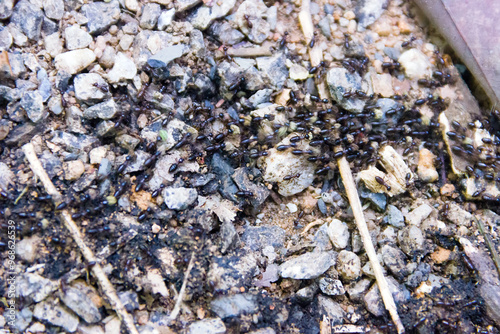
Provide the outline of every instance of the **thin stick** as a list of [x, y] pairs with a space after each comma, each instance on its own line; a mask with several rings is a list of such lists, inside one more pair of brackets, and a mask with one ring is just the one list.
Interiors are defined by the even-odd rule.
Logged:
[[193, 252], [185, 274], [181, 288], [177, 297], [177, 299], [173, 309], [169, 317], [169, 320], [172, 321], [176, 318], [180, 310], [180, 307], [183, 300], [184, 299], [185, 291], [188, 279], [191, 271], [194, 265], [195, 252]]
[[371, 265], [375, 274], [376, 279], [384, 304], [397, 328], [398, 333], [404, 333], [404, 327], [399, 317], [395, 303], [387, 282], [376, 254], [363, 213], [362, 208], [349, 165], [345, 157], [343, 157], [337, 160], [342, 179], [354, 216], [358, 230], [361, 236], [365, 250], [367, 254]]
[[[398, 333], [404, 333], [404, 327], [400, 319], [395, 302], [391, 293], [386, 279], [384, 275], [376, 254], [363, 213], [362, 207], [352, 175], [349, 164], [344, 155], [337, 161], [344, 186], [353, 212], [357, 227], [362, 238], [363, 244], [371, 265], [374, 271], [376, 279], [384, 304], [397, 328]], [[299, 20], [305, 37], [308, 43], [313, 37], [313, 27], [312, 18], [310, 12], [310, 0], [303, 0], [301, 10], [299, 14]], [[312, 66], [318, 66], [322, 58], [322, 51], [317, 47], [308, 49]], [[329, 98], [324, 80], [317, 84], [319, 94], [321, 98]]]
[[[124, 322], [129, 333], [134, 334], [139, 334], [135, 326], [133, 318], [126, 310], [124, 306], [118, 297], [116, 291], [107, 277], [92, 251], [85, 243], [80, 232], [78, 227], [67, 210], [61, 210], [60, 215], [65, 226], [69, 231], [84, 257], [87, 262], [96, 264], [92, 267], [92, 271], [98, 281], [100, 286], [114, 310]], [[42, 182], [48, 194], [51, 195], [56, 204], [61, 202], [62, 197], [53, 184], [40, 162], [31, 143], [23, 145], [23, 150], [32, 170]]]

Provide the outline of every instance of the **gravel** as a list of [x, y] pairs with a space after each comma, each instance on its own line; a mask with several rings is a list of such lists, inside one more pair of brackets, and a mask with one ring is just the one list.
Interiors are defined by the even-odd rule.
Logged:
[[336, 261], [336, 252], [313, 252], [304, 254], [286, 261], [280, 266], [280, 276], [284, 278], [303, 279], [310, 279], [318, 277], [330, 268]]

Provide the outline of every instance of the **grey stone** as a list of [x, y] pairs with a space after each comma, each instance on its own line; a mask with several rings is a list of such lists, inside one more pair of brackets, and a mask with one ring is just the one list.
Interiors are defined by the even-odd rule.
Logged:
[[285, 230], [277, 226], [272, 225], [270, 226], [265, 225], [261, 226], [247, 226], [244, 231], [242, 236], [242, 240], [245, 244], [245, 247], [250, 249], [253, 251], [260, 251], [267, 246], [271, 245], [276, 249], [280, 249], [283, 247], [285, 239]]
[[114, 64], [112, 70], [108, 74], [107, 78], [110, 83], [120, 83], [120, 82], [133, 79], [137, 73], [137, 68], [133, 60], [128, 57], [124, 54], [120, 52], [116, 56], [114, 60]]
[[169, 26], [170, 26], [176, 13], [174, 8], [173, 8], [169, 10], [163, 10], [158, 18], [157, 26], [158, 30], [164, 30]]
[[95, 323], [101, 320], [102, 318], [97, 306], [94, 304], [90, 296], [84, 290], [77, 287], [71, 287], [66, 287], [61, 294], [61, 298], [65, 305], [69, 308], [89, 324]]
[[45, 102], [48, 100], [51, 95], [51, 90], [52, 88], [47, 73], [45, 69], [41, 68], [37, 73], [38, 87], [38, 91], [42, 97], [42, 101]]
[[[13, 22], [12, 22], [6, 27], [8, 28], [11, 35], [12, 36], [14, 45], [21, 47], [23, 47], [27, 46], [28, 42], [28, 37], [22, 32], [20, 27]], [[43, 25], [43, 21], [42, 19], [42, 23]]]
[[245, 254], [242, 252], [236, 252], [231, 255], [223, 256], [213, 256], [210, 265], [207, 275], [207, 279], [215, 282], [214, 289], [217, 292], [226, 292], [236, 286], [245, 286], [252, 283], [253, 277], [258, 274], [257, 259], [252, 253]]
[[370, 287], [371, 281], [368, 279], [361, 279], [360, 281], [351, 283], [347, 288], [347, 292], [349, 296], [350, 299], [355, 302], [360, 302], [368, 289]]
[[8, 102], [11, 102], [20, 98], [16, 95], [18, 95], [18, 91], [9, 87], [0, 85], [0, 100], [4, 100]]
[[334, 301], [330, 298], [325, 296], [320, 295], [318, 298], [318, 305], [319, 313], [324, 316], [328, 317], [329, 321], [332, 325], [339, 325], [343, 323], [345, 313], [340, 304]]
[[363, 28], [367, 27], [373, 23], [381, 16], [388, 4], [388, 0], [362, 0], [358, 1], [355, 9], [356, 17], [358, 21], [358, 25]]
[[40, 129], [40, 128], [29, 123], [25, 123], [18, 126], [11, 130], [8, 137], [5, 139], [5, 143], [9, 145], [13, 145], [14, 144], [18, 145], [22, 145], [30, 140], [36, 132], [37, 133]]
[[318, 283], [314, 283], [298, 290], [295, 294], [295, 298], [296, 296], [301, 302], [306, 303], [311, 303], [319, 288]]
[[26, 36], [31, 40], [35, 40], [40, 37], [42, 25], [44, 17], [43, 11], [36, 6], [32, 4], [26, 0], [21, 0], [15, 5], [14, 10], [10, 19], [11, 22], [16, 24]]
[[324, 7], [325, 14], [327, 14], [328, 16], [328, 14], [332, 15], [334, 11], [335, 7], [331, 4], [325, 4]]
[[404, 221], [404, 217], [402, 213], [398, 208], [393, 205], [388, 205], [387, 210], [387, 214], [384, 218], [384, 222], [389, 224], [397, 228], [401, 228], [405, 226]]
[[359, 193], [359, 194], [362, 199], [366, 199], [372, 203], [377, 211], [380, 212], [384, 212], [386, 208], [387, 202], [387, 198], [386, 194], [382, 193], [374, 193], [369, 190], [364, 186], [362, 186], [358, 189]]
[[128, 312], [132, 312], [135, 310], [139, 309], [140, 306], [138, 296], [136, 292], [134, 291], [128, 290], [130, 291], [125, 291], [118, 293], [118, 297], [125, 307], [125, 308]]
[[71, 25], [64, 30], [64, 34], [66, 46], [67, 50], [73, 50], [86, 48], [92, 41], [92, 36], [88, 33], [85, 30], [81, 29], [79, 25]]
[[261, 16], [269, 10], [262, 0], [245, 0], [237, 9], [234, 20], [242, 32], [247, 36], [249, 40], [257, 44], [260, 44], [266, 40], [271, 29], [269, 22]]
[[135, 149], [140, 142], [140, 139], [130, 135], [126, 134], [123, 134], [116, 137], [115, 140], [119, 146], [129, 151], [135, 151]]
[[83, 151], [88, 152], [92, 146], [98, 143], [98, 139], [92, 136], [80, 135], [74, 135], [63, 131], [57, 130], [53, 132], [53, 136], [50, 141], [55, 144], [64, 147], [66, 151], [79, 154]]
[[[11, 34], [8, 29], [4, 27], [0, 27], [0, 50], [8, 50], [11, 46], [13, 42], [13, 38]], [[0, 5], [1, 7], [1, 3]]]
[[216, 22], [210, 26], [210, 30], [211, 34], [223, 44], [226, 45], [233, 45], [238, 43], [242, 41], [245, 37], [239, 30], [235, 29], [226, 21]]
[[321, 291], [325, 294], [330, 295], [341, 295], [345, 294], [345, 290], [341, 281], [337, 279], [327, 278], [328, 277], [324, 277], [319, 280], [319, 287]]
[[207, 319], [200, 320], [195, 322], [190, 325], [187, 330], [187, 334], [196, 334], [200, 333], [211, 334], [222, 334], [226, 333], [226, 327], [223, 321], [219, 318], [205, 318]]
[[336, 253], [332, 251], [328, 252], [310, 252], [288, 260], [281, 264], [280, 269], [280, 276], [284, 278], [303, 279], [310, 279], [318, 277], [330, 268], [336, 261]]
[[327, 81], [332, 98], [341, 106], [345, 109], [357, 113], [361, 113], [366, 103], [364, 100], [356, 98], [345, 98], [344, 93], [358, 90], [362, 90], [362, 83], [361, 78], [357, 72], [350, 73], [346, 68], [331, 68], [327, 74]]
[[194, 7], [195, 6], [203, 1], [199, 0], [178, 0], [176, 1], [175, 2], [175, 8], [178, 12], [182, 12]]
[[140, 22], [139, 24], [141, 28], [146, 29], [150, 29], [150, 30], [154, 29], [156, 25], [161, 12], [161, 8], [159, 4], [153, 3], [148, 3], [143, 6]]
[[253, 196], [249, 199], [249, 203], [253, 206], [257, 208], [261, 206], [265, 201], [270, 194], [269, 189], [263, 185], [250, 181], [250, 176], [254, 180], [262, 176], [259, 170], [255, 168], [252, 169], [244, 167], [239, 167], [241, 168], [236, 169], [232, 175], [234, 181], [240, 190], [245, 191], [249, 191], [253, 193]]
[[417, 79], [415, 78], [430, 77], [432, 74], [432, 65], [429, 60], [427, 56], [422, 52], [416, 48], [412, 48], [402, 53], [398, 60], [402, 67], [405, 71], [405, 75], [410, 78]]
[[44, 109], [43, 101], [43, 97], [41, 95], [38, 91], [30, 91], [25, 93], [21, 99], [20, 103], [22, 107], [26, 112], [28, 117], [31, 121], [35, 123], [39, 122], [45, 118], [48, 114]]
[[258, 91], [249, 98], [248, 101], [251, 105], [254, 108], [264, 103], [269, 103], [271, 95], [274, 91], [270, 89], [263, 89]]
[[96, 58], [94, 52], [88, 49], [80, 49], [76, 50], [70, 51], [57, 55], [55, 58], [55, 65], [59, 72], [65, 72], [72, 75], [78, 73], [84, 69], [92, 63]]
[[409, 224], [417, 226], [420, 226], [421, 222], [424, 220], [432, 213], [433, 209], [430, 205], [424, 203], [410, 212], [405, 215], [406, 220]]
[[234, 202], [238, 202], [238, 198], [234, 194], [239, 190], [231, 177], [234, 172], [234, 168], [230, 165], [228, 161], [222, 157], [219, 153], [215, 153], [210, 161], [210, 165], [213, 173], [215, 173], [220, 181], [220, 191], [222, 196]]
[[53, 34], [58, 32], [59, 28], [59, 27], [58, 23], [45, 17], [42, 24], [42, 35], [45, 36]]
[[33, 314], [29, 307], [24, 307], [21, 311], [15, 314], [14, 319], [10, 318], [9, 313], [8, 315], [9, 310], [7, 309], [4, 313], [4, 317], [9, 320], [15, 320], [15, 322], [13, 328], [18, 330], [20, 332], [24, 331], [31, 323], [32, 322]]
[[67, 331], [71, 333], [76, 331], [79, 323], [78, 317], [71, 313], [68, 309], [61, 305], [57, 299], [49, 299], [37, 304], [34, 309], [33, 313], [36, 318], [40, 320], [46, 321], [52, 325], [64, 328]]
[[74, 85], [75, 95], [78, 100], [89, 105], [93, 104], [98, 103], [111, 96], [109, 92], [109, 87], [107, 83], [99, 74], [95, 73], [86, 73], [82, 74], [78, 74], [74, 80]]
[[330, 39], [332, 35], [331, 36], [331, 31], [330, 24], [331, 26], [330, 20], [328, 16], [324, 16], [318, 23], [318, 25], [320, 29], [324, 36]]
[[394, 60], [396, 60], [400, 57], [401, 53], [399, 50], [399, 49], [391, 47], [385, 47], [384, 49], [384, 53], [390, 58]]
[[120, 15], [120, 11], [119, 2], [115, 0], [108, 2], [94, 2], [86, 4], [81, 7], [81, 13], [83, 13], [88, 20], [87, 25], [90, 34], [96, 34], [102, 32], [118, 21]]
[[343, 249], [347, 247], [349, 240], [350, 235], [349, 230], [347, 224], [337, 219], [333, 219], [331, 223], [329, 224], [328, 229], [328, 235], [331, 241], [335, 247], [339, 249]]
[[179, 187], [180, 188], [176, 188], [168, 187], [163, 190], [162, 195], [164, 199], [165, 203], [169, 209], [174, 210], [184, 210], [188, 207], [195, 202], [198, 196], [196, 189]]
[[345, 56], [348, 57], [364, 57], [365, 55], [365, 51], [363, 46], [360, 41], [355, 40], [351, 40], [349, 43], [349, 47], [345, 49]]
[[3, 0], [1, 1], [0, 2], [0, 19], [2, 20], [6, 19], [10, 17], [13, 11], [14, 5], [14, 0]]
[[182, 44], [176, 44], [178, 45], [173, 45], [165, 48], [159, 51], [148, 59], [148, 65], [154, 68], [158, 68], [165, 67], [173, 60], [180, 57], [184, 54], [186, 50], [186, 46]]
[[257, 57], [257, 68], [261, 71], [261, 75], [265, 77], [269, 82], [272, 85], [277, 89], [282, 88], [285, 82], [289, 75], [288, 69], [285, 63], [286, 58], [284, 53], [279, 53], [274, 56], [270, 57]]
[[424, 251], [425, 236], [419, 227], [412, 225], [406, 227], [399, 233], [398, 238], [401, 248], [407, 255], [411, 256], [418, 255], [422, 255]]
[[107, 120], [111, 119], [115, 117], [117, 112], [117, 108], [116, 104], [113, 99], [109, 99], [109, 100], [92, 106], [84, 110], [83, 114], [84, 118], [89, 119], [95, 119], [97, 118]]
[[397, 279], [401, 280], [402, 279], [409, 274], [407, 267], [407, 260], [405, 255], [400, 249], [393, 247], [389, 245], [384, 245], [382, 248], [382, 256], [385, 264]]
[[235, 317], [244, 314], [252, 314], [258, 310], [257, 297], [251, 294], [238, 294], [234, 295], [226, 296], [221, 296], [215, 299], [210, 303], [210, 307], [212, 311], [220, 318], [225, 319], [231, 317]]
[[198, 58], [203, 59], [205, 58], [206, 54], [206, 47], [203, 33], [199, 30], [197, 29], [193, 29], [190, 34], [190, 39], [189, 50], [192, 54]]
[[74, 133], [86, 133], [86, 129], [84, 128], [82, 124], [83, 112], [76, 106], [71, 106], [68, 108], [66, 108], [66, 123], [68, 127], [68, 130]]
[[56, 290], [57, 282], [52, 281], [34, 273], [27, 273], [19, 277], [17, 281], [17, 285], [16, 296], [24, 297], [35, 302], [39, 302], [45, 299], [52, 293]]
[[427, 263], [420, 263], [417, 267], [417, 268], [412, 274], [407, 277], [406, 284], [407, 286], [415, 288], [419, 286], [421, 282], [425, 281], [428, 279], [430, 271], [431, 271], [431, 266]]
[[11, 79], [16, 79], [21, 76], [25, 74], [27, 70], [25, 65], [24, 62], [23, 54], [16, 52], [12, 52], [8, 53], [9, 62], [12, 70], [12, 74]]
[[61, 20], [64, 14], [64, 1], [62, 0], [47, 0], [43, 1], [43, 6], [45, 14], [48, 18], [56, 20]]
[[[369, 291], [365, 294], [364, 298], [364, 302], [366, 307], [369, 312], [376, 316], [383, 316], [386, 312], [386, 311], [380, 292], [376, 283], [375, 283]], [[410, 293], [405, 287], [401, 285], [392, 277], [388, 276], [387, 278], [387, 282], [396, 304], [406, 302], [410, 297]]]
[[104, 179], [111, 173], [112, 167], [113, 167], [111, 162], [107, 158], [103, 158], [100, 163], [98, 171], [98, 178], [100, 179]]
[[220, 2], [215, 3], [211, 6], [203, 5], [197, 9], [195, 11], [189, 18], [189, 20], [193, 26], [197, 29], [204, 30], [215, 20], [220, 18], [228, 14], [231, 9], [233, 9], [236, 3], [236, 0], [227, 0], [219, 3]]
[[337, 260], [337, 264], [336, 268], [342, 278], [347, 281], [355, 280], [361, 276], [361, 262], [359, 257], [354, 253], [346, 250], [342, 250], [338, 255]]

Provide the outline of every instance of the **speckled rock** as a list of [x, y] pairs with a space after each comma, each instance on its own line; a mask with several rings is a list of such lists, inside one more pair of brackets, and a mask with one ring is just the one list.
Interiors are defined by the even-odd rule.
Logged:
[[213, 334], [222, 334], [226, 333], [226, 327], [223, 321], [219, 318], [205, 318], [207, 319], [200, 320], [195, 322], [190, 325], [187, 330], [187, 334], [196, 334], [200, 333]]
[[96, 104], [84, 110], [83, 117], [87, 119], [95, 119], [97, 118], [107, 120], [111, 119], [115, 117], [118, 110], [117, 106], [113, 99], [112, 99]]
[[64, 31], [65, 40], [66, 44], [66, 48], [69, 50], [73, 50], [86, 48], [92, 41], [92, 36], [88, 33], [85, 30], [81, 29], [79, 25], [74, 25], [67, 27]]
[[337, 264], [336, 268], [339, 273], [343, 279], [348, 280], [346, 281], [354, 280], [360, 277], [361, 273], [361, 262], [358, 256], [354, 253], [349, 251], [343, 250], [338, 255]]
[[226, 15], [227, 15], [230, 10], [233, 9], [236, 3], [236, 0], [228, 0], [218, 3], [220, 2], [215, 3], [211, 6], [203, 5], [197, 9], [195, 11], [189, 19], [192, 25], [196, 28], [201, 30], [205, 30], [213, 21]]
[[105, 80], [97, 73], [84, 73], [76, 76], [74, 80], [74, 85], [75, 95], [78, 100], [87, 104], [94, 104], [100, 102], [111, 95], [109, 92], [109, 87]]
[[113, 24], [117, 22], [120, 15], [120, 10], [119, 1], [115, 0], [108, 2], [92, 2], [88, 4], [83, 5], [81, 9], [81, 13], [83, 13], [88, 20], [87, 26], [90, 34], [96, 34], [101, 32], [108, 28]]
[[29, 119], [33, 122], [37, 123], [44, 119], [48, 114], [44, 109], [43, 101], [43, 97], [41, 95], [38, 91], [30, 91], [25, 93], [21, 99], [20, 103], [22, 107], [26, 112]]
[[339, 325], [343, 323], [345, 313], [340, 304], [328, 297], [320, 295], [318, 298], [318, 309], [321, 315], [327, 317], [332, 325]]
[[102, 318], [98, 308], [94, 303], [91, 295], [87, 294], [85, 289], [81, 289], [81, 288], [77, 286], [75, 287], [71, 286], [65, 288], [61, 295], [61, 299], [68, 308], [69, 308], [89, 324], [98, 322]]
[[280, 276], [284, 278], [303, 279], [310, 279], [318, 277], [335, 264], [336, 258], [336, 253], [331, 251], [329, 252], [310, 252], [288, 260], [281, 264], [280, 269]]
[[65, 179], [68, 180], [76, 180], [80, 178], [81, 176], [85, 171], [85, 167], [82, 161], [80, 160], [76, 160], [72, 161], [64, 162], [63, 167], [65, 174]]
[[164, 198], [165, 203], [169, 209], [174, 210], [185, 210], [189, 206], [195, 202], [198, 196], [196, 189], [179, 187], [180, 188], [173, 188], [169, 187], [164, 189], [162, 193], [162, 197]]
[[345, 68], [338, 67], [330, 69], [327, 74], [327, 81], [332, 98], [345, 109], [359, 114], [363, 109], [366, 103], [363, 99], [349, 98], [344, 98], [344, 93], [359, 90], [363, 90], [361, 77], [356, 73], [351, 73]]
[[325, 294], [330, 295], [341, 295], [345, 294], [345, 290], [340, 280], [324, 277], [319, 280], [319, 287], [321, 291]]
[[42, 10], [35, 5], [30, 4], [29, 0], [20, 0], [15, 6], [9, 22], [16, 24], [26, 36], [31, 40], [35, 40], [39, 38], [41, 34], [41, 31], [44, 18], [44, 14]]
[[[376, 316], [383, 316], [386, 312], [380, 292], [376, 283], [374, 283], [368, 293], [364, 297], [365, 305], [369, 312]], [[389, 276], [387, 278], [387, 282], [390, 290], [396, 303], [403, 303], [407, 301], [410, 297], [410, 293], [404, 286], [399, 284], [394, 278]]]
[[387, 209], [387, 213], [385, 217], [384, 218], [384, 222], [385, 222], [397, 228], [405, 227], [405, 223], [403, 214], [398, 208], [393, 205], [388, 205]]
[[258, 306], [257, 301], [255, 296], [251, 294], [235, 294], [237, 295], [221, 296], [211, 301], [210, 306], [211, 310], [218, 316], [223, 319], [231, 317], [235, 317], [244, 314], [250, 314], [255, 312], [258, 310]]
[[38, 319], [46, 321], [52, 325], [64, 328], [67, 331], [71, 333], [76, 331], [79, 323], [79, 318], [67, 309], [67, 308], [60, 304], [59, 300], [50, 298], [40, 303], [36, 304], [34, 309], [33, 314]]
[[270, 25], [267, 20], [262, 17], [262, 14], [267, 12], [268, 9], [262, 0], [245, 0], [238, 8], [235, 14], [235, 21], [238, 25], [241, 31], [247, 36], [249, 40], [257, 44], [260, 44], [266, 40], [270, 31]]
[[159, 16], [161, 12], [161, 8], [159, 4], [153, 3], [148, 3], [143, 6], [141, 18], [139, 23], [141, 28], [150, 30], [154, 29], [157, 23], [158, 19]]
[[397, 278], [401, 280], [403, 277], [409, 274], [406, 264], [407, 260], [405, 255], [400, 249], [393, 247], [389, 245], [384, 245], [382, 248], [382, 256], [385, 264], [393, 274]]
[[405, 227], [399, 234], [398, 238], [401, 248], [407, 255], [412, 256], [423, 253], [424, 249], [425, 238], [421, 229], [414, 225]]

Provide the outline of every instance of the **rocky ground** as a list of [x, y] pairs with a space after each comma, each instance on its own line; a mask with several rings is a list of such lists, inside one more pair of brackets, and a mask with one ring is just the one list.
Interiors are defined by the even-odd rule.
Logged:
[[[0, 5], [0, 113], [0, 207], [2, 216], [0, 286], [2, 297], [0, 327], [28, 333], [120, 333], [126, 331], [91, 273], [93, 263], [87, 263], [58, 215], [65, 209], [71, 214], [141, 333], [394, 333], [361, 241], [335, 160], [346, 156], [354, 173], [370, 232], [407, 332], [423, 333], [498, 333], [500, 326], [500, 280], [492, 259], [498, 250], [499, 201], [500, 113], [479, 106], [460, 77], [466, 71], [445, 54], [445, 43], [427, 28], [427, 22], [412, 5], [404, 1], [320, 0], [309, 5], [315, 34], [305, 38], [298, 21], [302, 1], [128, 0], [98, 2], [75, 0], [1, 0]], [[31, 141], [43, 166], [66, 200], [54, 204], [25, 158], [21, 146]], [[12, 271], [16, 279], [16, 321], [10, 326], [7, 299]], [[9, 267], [8, 230], [11, 220], [16, 228], [15, 268]], [[170, 316], [184, 281], [185, 289], [179, 314]], [[485, 225], [486, 237], [480, 233], [475, 218]], [[493, 253], [487, 248], [488, 236], [492, 243]]]

